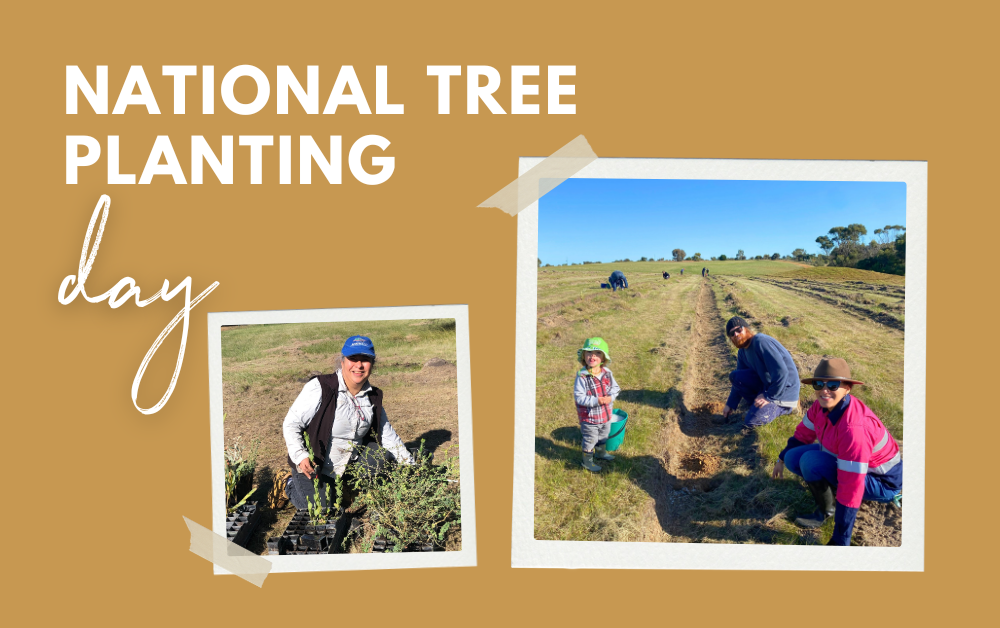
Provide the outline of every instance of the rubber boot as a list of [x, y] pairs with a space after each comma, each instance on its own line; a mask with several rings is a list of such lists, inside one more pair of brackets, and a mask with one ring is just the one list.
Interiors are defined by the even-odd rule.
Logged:
[[607, 453], [605, 445], [600, 445], [596, 447], [596, 448], [594, 457], [599, 460], [606, 461], [611, 461], [615, 460], [615, 456]]
[[796, 518], [795, 523], [800, 526], [808, 528], [816, 528], [821, 526], [827, 519], [835, 514], [835, 501], [832, 489], [828, 481], [824, 479], [812, 482], [807, 482], [817, 504], [817, 510], [812, 514]]
[[582, 466], [589, 471], [596, 473], [601, 471], [603, 468], [595, 464], [594, 463], [594, 453], [592, 452], [589, 453], [585, 452], [583, 454]]

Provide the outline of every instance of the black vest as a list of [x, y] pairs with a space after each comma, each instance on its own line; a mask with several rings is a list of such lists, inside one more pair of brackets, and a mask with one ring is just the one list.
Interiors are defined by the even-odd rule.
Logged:
[[[319, 409], [306, 428], [303, 433], [308, 435], [315, 456], [311, 461], [317, 471], [322, 467], [328, 456], [330, 443], [329, 442], [335, 417], [339, 392], [347, 390], [339, 387], [338, 376], [334, 373], [314, 377], [320, 384], [322, 392], [322, 397]], [[373, 409], [373, 414], [370, 429], [363, 438], [361, 446], [373, 441], [381, 446], [379, 423], [382, 412], [382, 390], [373, 386], [368, 393], [368, 397]], [[292, 469], [298, 469], [289, 456], [288, 461]]]

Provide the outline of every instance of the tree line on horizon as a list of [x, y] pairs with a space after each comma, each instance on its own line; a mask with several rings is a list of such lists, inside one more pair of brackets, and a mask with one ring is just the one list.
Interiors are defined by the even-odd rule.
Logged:
[[[839, 226], [831, 228], [827, 234], [817, 237], [815, 241], [823, 252], [819, 254], [808, 253], [804, 248], [797, 248], [787, 255], [776, 253], [748, 258], [742, 248], [732, 258], [724, 254], [711, 257], [710, 261], [748, 260], [794, 260], [820, 266], [836, 266], [857, 268], [890, 274], [905, 275], [905, 225], [890, 225], [874, 230], [874, 238], [866, 245], [861, 239], [868, 234], [867, 227], [858, 223], [853, 223], [845, 227]], [[676, 248], [671, 251], [671, 258], [642, 257], [636, 260], [628, 258], [614, 260], [610, 263], [639, 262], [692, 262], [705, 261], [699, 251], [690, 256], [682, 249]], [[543, 264], [539, 257], [538, 267], [589, 265], [605, 263], [600, 261], [588, 261], [560, 264]]]

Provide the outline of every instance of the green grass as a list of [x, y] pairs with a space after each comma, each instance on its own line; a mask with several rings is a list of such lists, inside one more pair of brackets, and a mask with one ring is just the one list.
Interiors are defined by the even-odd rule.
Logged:
[[[756, 331], [771, 335], [792, 352], [802, 376], [811, 375], [814, 367], [823, 356], [842, 357], [848, 362], [853, 376], [867, 384], [856, 388], [851, 392], [873, 410], [899, 441], [903, 435], [903, 356], [904, 334], [847, 313], [833, 305], [813, 299], [805, 295], [746, 278], [719, 279], [724, 288], [718, 291], [719, 308], [732, 314], [737, 310], [732, 299], [726, 301], [726, 296], [733, 296], [740, 307], [754, 315]], [[803, 386], [800, 397], [805, 408], [815, 400], [811, 390]], [[786, 326], [781, 321], [787, 317], [792, 321]], [[784, 426], [772, 424], [769, 429], [778, 429]]]
[[846, 281], [860, 281], [871, 284], [905, 285], [905, 277], [854, 268], [830, 267], [800, 267], [780, 273], [781, 278], [810, 279], [814, 280], [839, 282]]
[[266, 359], [276, 351], [288, 351], [291, 345], [314, 360], [328, 362], [330, 357], [338, 354], [345, 340], [352, 335], [366, 335], [372, 339], [380, 362], [389, 362], [395, 354], [405, 354], [413, 358], [431, 358], [445, 346], [454, 346], [454, 319], [431, 319], [420, 321], [369, 321], [338, 323], [315, 323], [244, 326], [224, 329], [222, 348], [224, 372], [232, 376], [239, 372], [238, 365]]
[[[695, 325], [701, 265], [681, 278], [673, 265], [661, 262], [612, 265], [627, 275], [631, 288], [615, 293], [595, 287], [610, 274], [612, 264], [540, 269], [539, 278], [536, 376], [535, 537], [539, 539], [797, 544], [826, 542], [833, 524], [811, 533], [793, 525], [791, 516], [812, 510], [812, 499], [799, 480], [787, 472], [782, 482], [771, 479], [771, 467], [801, 418], [790, 414], [742, 439], [737, 428], [711, 430], [703, 436], [680, 423], [683, 404], [725, 400], [718, 383], [696, 379], [690, 373], [712, 374], [730, 367], [703, 355], [712, 336], [734, 312], [752, 317], [755, 329], [779, 339], [791, 352], [805, 377], [825, 354], [847, 358], [855, 376], [869, 384], [855, 389], [855, 394], [877, 413], [897, 439], [902, 439], [902, 363], [903, 333], [847, 312], [840, 307], [762, 280], [778, 280], [806, 288], [784, 276], [792, 265], [781, 262], [717, 262], [709, 282], [718, 312], [702, 310], [702, 322]], [[627, 435], [618, 459], [597, 476], [581, 469], [579, 431], [571, 389], [577, 368], [576, 351], [590, 335], [607, 339], [613, 360], [610, 366], [624, 392], [615, 405], [631, 414]], [[822, 275], [808, 278], [851, 298], [855, 293], [887, 305], [902, 301], [902, 295], [866, 291], [847, 269], [822, 269]], [[721, 466], [702, 475], [688, 476], [682, 464], [693, 454], [715, 456]], [[679, 494], [687, 476], [716, 481], [714, 490], [686, 496]], [[801, 389], [805, 409], [813, 402], [812, 389]], [[662, 280], [660, 267], [671, 268], [672, 280]], [[697, 369], [687, 362], [700, 355]]]
[[[536, 495], [536, 539], [563, 539], [638, 540], [642, 532], [636, 516], [650, 497], [640, 486], [651, 472], [651, 461], [659, 452], [656, 447], [664, 413], [683, 366], [683, 356], [671, 355], [672, 340], [687, 333], [686, 324], [693, 315], [697, 282], [662, 282], [644, 290], [598, 291], [560, 309], [560, 320], [554, 325], [539, 324], [536, 352]], [[578, 365], [576, 351], [589, 336], [603, 336], [608, 343], [613, 363], [608, 365], [624, 390], [637, 391], [620, 397], [615, 406], [629, 413], [628, 435], [616, 461], [606, 472], [596, 476], [582, 469], [579, 427], [572, 390]]]

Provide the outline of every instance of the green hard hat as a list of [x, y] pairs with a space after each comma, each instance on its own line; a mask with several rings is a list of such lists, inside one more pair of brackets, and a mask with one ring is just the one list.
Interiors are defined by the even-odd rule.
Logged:
[[602, 352], [607, 362], [611, 362], [608, 346], [605, 340], [599, 337], [587, 338], [582, 349], [578, 349], [578, 359], [582, 359], [582, 353], [585, 351], [598, 351]]

